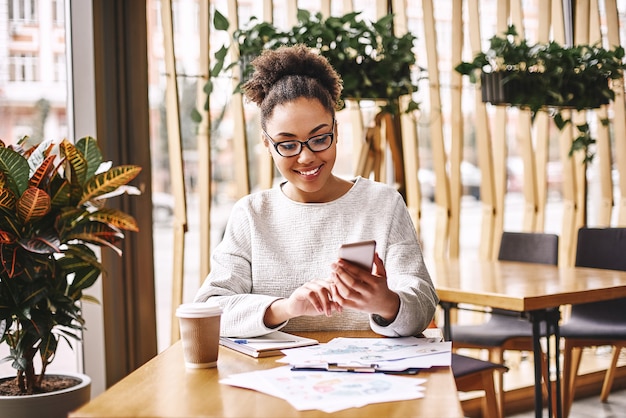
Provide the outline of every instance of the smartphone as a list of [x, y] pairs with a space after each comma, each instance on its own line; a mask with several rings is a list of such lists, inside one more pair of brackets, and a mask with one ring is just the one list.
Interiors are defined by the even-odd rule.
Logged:
[[358, 242], [340, 245], [339, 254], [339, 258], [353, 263], [361, 267], [371, 271], [373, 265], [376, 243], [373, 239], [368, 241]]

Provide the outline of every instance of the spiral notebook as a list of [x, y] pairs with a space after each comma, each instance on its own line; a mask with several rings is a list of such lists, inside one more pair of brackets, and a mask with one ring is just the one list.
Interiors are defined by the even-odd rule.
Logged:
[[220, 337], [220, 344], [224, 346], [255, 358], [283, 355], [282, 350], [292, 348], [301, 347], [319, 344], [317, 340], [309, 338], [301, 337], [280, 331], [276, 331], [259, 337], [247, 338], [242, 338]]

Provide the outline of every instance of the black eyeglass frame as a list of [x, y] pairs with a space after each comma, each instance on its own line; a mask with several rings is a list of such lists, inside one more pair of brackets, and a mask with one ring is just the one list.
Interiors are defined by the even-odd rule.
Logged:
[[[313, 136], [309, 138], [305, 141], [294, 140], [290, 140], [278, 142], [275, 142], [271, 136], [263, 128], [262, 131], [263, 133], [274, 147], [276, 151], [281, 157], [288, 158], [295, 157], [301, 154], [304, 146], [306, 146], [310, 151], [314, 153], [321, 152], [328, 150], [332, 145], [334, 141], [335, 131], [335, 118], [333, 117], [331, 126], [332, 126], [331, 132], [324, 133]], [[309, 144], [309, 141], [317, 139], [324, 136], [330, 136], [331, 140], [327, 147], [321, 150], [313, 150]], [[299, 151], [295, 154], [286, 156], [282, 154], [278, 147], [285, 143], [298, 143], [300, 147]]]

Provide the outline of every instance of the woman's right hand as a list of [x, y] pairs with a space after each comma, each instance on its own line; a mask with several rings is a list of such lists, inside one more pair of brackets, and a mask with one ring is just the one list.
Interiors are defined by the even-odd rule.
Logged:
[[327, 281], [322, 279], [316, 279], [307, 282], [298, 288], [286, 299], [278, 299], [269, 306], [264, 317], [264, 322], [267, 327], [274, 327], [292, 318], [300, 316], [314, 316], [323, 315], [330, 316], [335, 312], [341, 312], [342, 308], [340, 305], [333, 301], [332, 296], [331, 284]]

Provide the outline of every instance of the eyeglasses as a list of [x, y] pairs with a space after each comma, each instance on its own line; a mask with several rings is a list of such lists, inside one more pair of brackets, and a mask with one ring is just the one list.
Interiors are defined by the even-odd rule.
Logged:
[[309, 138], [305, 141], [291, 140], [279, 142], [275, 142], [264, 129], [263, 133], [268, 139], [274, 147], [278, 154], [284, 157], [293, 157], [299, 155], [302, 151], [304, 145], [313, 152], [321, 152], [330, 148], [334, 139], [334, 131], [335, 119], [333, 118], [332, 126], [333, 130], [331, 132], [318, 135]]

